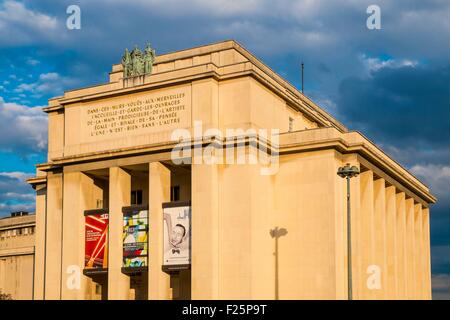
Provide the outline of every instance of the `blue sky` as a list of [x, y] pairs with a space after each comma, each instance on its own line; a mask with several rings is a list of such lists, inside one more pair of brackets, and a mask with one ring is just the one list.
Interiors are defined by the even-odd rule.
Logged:
[[[33, 210], [33, 191], [22, 181], [34, 173], [34, 163], [45, 162], [47, 120], [41, 109], [51, 97], [61, 95], [64, 90], [105, 82], [112, 64], [118, 63], [125, 47], [142, 46], [149, 40], [159, 54], [228, 39], [235, 39], [281, 75], [299, 88], [299, 63], [305, 61], [305, 93], [351, 129], [360, 130], [394, 158], [429, 185], [440, 201], [432, 208], [431, 223], [434, 298], [450, 298], [450, 9], [448, 0], [407, 0], [385, 1], [346, 0], [339, 1], [309, 0], [192, 0], [129, 0], [67, 1], [35, 0], [31, 1], [0, 1], [0, 216], [19, 209]], [[370, 30], [366, 28], [367, 6], [375, 4], [381, 8], [381, 30]], [[67, 6], [77, 4], [81, 10], [81, 30], [66, 29]]]

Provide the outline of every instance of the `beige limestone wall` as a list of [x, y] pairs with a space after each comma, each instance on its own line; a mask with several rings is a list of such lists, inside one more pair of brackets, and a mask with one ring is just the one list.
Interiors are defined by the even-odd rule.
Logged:
[[388, 299], [388, 264], [387, 251], [389, 246], [393, 244], [388, 242], [387, 229], [387, 224], [388, 216], [386, 210], [386, 183], [384, 179], [381, 178], [374, 181], [374, 227], [373, 225], [374, 233], [374, 264], [379, 266], [381, 274], [381, 290], [375, 290], [374, 293], [373, 298], [378, 300], [383, 299]]
[[33, 254], [3, 256], [0, 251], [0, 291], [4, 294], [10, 294], [12, 299], [17, 300], [31, 300], [33, 297], [33, 261], [34, 257]]
[[4, 294], [9, 294], [13, 300], [28, 300], [33, 298], [33, 283], [34, 269], [33, 271], [35, 244], [35, 215], [25, 215], [23, 216], [0, 218], [0, 291]]
[[[85, 247], [84, 249], [85, 239], [85, 223], [84, 210], [96, 209], [96, 200], [94, 180], [82, 172], [71, 172], [64, 174], [64, 202], [63, 207], [62, 266], [62, 288], [61, 299], [72, 300], [95, 299], [92, 293], [95, 286], [91, 279], [83, 274]], [[80, 275], [79, 289], [77, 283], [77, 275]]]
[[[353, 186], [359, 185], [359, 193], [352, 189], [352, 221], [352, 233], [356, 238], [352, 242], [354, 250], [353, 255], [354, 266], [353, 285], [355, 299], [430, 299], [431, 289], [428, 283], [430, 278], [429, 256], [421, 251], [430, 246], [426, 231], [424, 231], [424, 223], [428, 209], [417, 203], [411, 198], [406, 198], [405, 193], [386, 183], [383, 179], [375, 177], [374, 173], [366, 170], [356, 178], [353, 178]], [[379, 287], [373, 287], [372, 274], [367, 268], [374, 265], [379, 271]]]
[[63, 173], [49, 173], [47, 177], [46, 215], [45, 227], [45, 250], [44, 273], [44, 299], [49, 300], [61, 299], [61, 288], [62, 284], [61, 280], [62, 268], [61, 264], [62, 242], [62, 228], [63, 192]]
[[34, 278], [34, 300], [43, 300], [44, 298], [45, 276], [44, 278], [45, 270], [45, 261], [46, 229], [46, 203], [47, 185], [37, 185], [36, 188], [36, 226], [35, 249], [35, 260], [34, 271], [36, 276]]
[[[282, 157], [278, 174], [274, 176], [261, 176], [258, 166], [249, 165], [207, 166], [193, 165], [192, 170], [193, 200], [193, 245], [192, 290], [193, 298], [246, 299], [322, 299], [343, 297], [342, 292], [336, 292], [336, 270], [343, 272], [343, 258], [336, 259], [335, 252], [337, 208], [342, 207], [342, 201], [336, 204], [333, 197], [327, 195], [334, 194], [335, 184], [339, 183], [335, 171], [337, 164], [334, 151], [324, 153], [314, 153], [307, 155]], [[271, 229], [286, 229], [287, 234], [281, 234], [277, 240], [271, 236]], [[196, 233], [194, 228], [201, 228], [203, 232]], [[337, 266], [336, 261], [342, 262], [342, 266]], [[236, 186], [236, 180], [240, 180], [239, 187]], [[343, 280], [339, 286], [343, 290]], [[276, 251], [276, 240], [279, 246]], [[342, 215], [339, 223], [343, 223]], [[341, 244], [343, 239], [341, 230]]]
[[63, 111], [56, 111], [48, 113], [48, 161], [51, 161], [51, 159], [63, 156], [64, 148], [64, 139], [65, 123], [64, 121], [65, 115]]
[[423, 211], [422, 220], [423, 225], [422, 228], [422, 239], [424, 246], [423, 261], [424, 267], [423, 266], [424, 273], [423, 271], [424, 279], [424, 299], [432, 299], [431, 290], [431, 268], [430, 245], [430, 213], [429, 208], [423, 208], [422, 213]]
[[[219, 249], [219, 178], [219, 165], [193, 164], [192, 169], [192, 219], [191, 223], [192, 229], [192, 238], [191, 242], [192, 248], [192, 299], [219, 299], [219, 258], [220, 254]], [[199, 233], [195, 230], [203, 230]]]
[[279, 238], [279, 262], [280, 274], [279, 285], [281, 299], [335, 299], [337, 295], [336, 288], [336, 242], [336, 209], [335, 198], [329, 196], [334, 194], [334, 187], [337, 182], [335, 155], [333, 151], [328, 152], [316, 152], [299, 155], [285, 156], [280, 159], [280, 170], [275, 177], [274, 195], [275, 199], [274, 212], [276, 224], [287, 229], [288, 233], [284, 238]]
[[[346, 183], [336, 175], [337, 168], [348, 162], [363, 168], [362, 175], [351, 180], [353, 294], [355, 299], [388, 299], [420, 297], [430, 297], [429, 224], [428, 210], [410, 197], [415, 191], [408, 190], [371, 163], [371, 159], [364, 159], [353, 149], [362, 145], [370, 155], [381, 153], [358, 133], [345, 134], [336, 128], [305, 131], [319, 126], [311, 112], [308, 116], [290, 108], [292, 101], [285, 96], [287, 88], [275, 87], [270, 71], [261, 82], [249, 76], [234, 77], [240, 72], [258, 69], [241, 53], [233, 49], [206, 53], [206, 47], [195, 49], [198, 54], [194, 56], [180, 52], [159, 57], [152, 75], [135, 80], [166, 86], [125, 94], [120, 77], [120, 67], [115, 66], [110, 80], [118, 83], [68, 92], [62, 100], [65, 113], [49, 112], [49, 158], [72, 157], [93, 152], [95, 160], [66, 167], [64, 180], [60, 173], [49, 173], [46, 191], [38, 193], [38, 225], [43, 227], [38, 235], [36, 272], [45, 275], [35, 281], [36, 297], [50, 299], [93, 298], [93, 284], [83, 276], [81, 292], [65, 290], [66, 268], [73, 263], [81, 263], [83, 240], [81, 211], [94, 205], [102, 197], [104, 205], [110, 207], [109, 272], [109, 299], [127, 299], [132, 297], [129, 277], [121, 273], [122, 253], [122, 206], [130, 204], [130, 192], [133, 187], [143, 187], [145, 200], [150, 206], [150, 248], [149, 299], [168, 299], [173, 296], [168, 276], [161, 271], [161, 203], [169, 200], [171, 183], [183, 185], [181, 198], [192, 200], [192, 250], [191, 291], [193, 299], [347, 299]], [[316, 150], [286, 150], [292, 154], [281, 155], [279, 172], [272, 176], [262, 176], [258, 165], [219, 165], [193, 164], [190, 178], [175, 175], [160, 162], [171, 157], [166, 151], [128, 157], [133, 148], [169, 142], [171, 130], [177, 127], [193, 130], [194, 121], [202, 121], [203, 129], [218, 128], [225, 134], [225, 128], [274, 128], [286, 133], [290, 128], [289, 118], [293, 119], [290, 130], [303, 132], [285, 138], [284, 143], [295, 148], [321, 141]], [[181, 125], [142, 129], [126, 133], [89, 136], [87, 111], [127, 102], [180, 92], [184, 93], [186, 112], [182, 117]], [[107, 169], [109, 173], [109, 197], [81, 171]], [[136, 180], [124, 166], [149, 163], [148, 190], [145, 182]], [[367, 285], [369, 265], [380, 266], [381, 289], [370, 290]], [[191, 66], [199, 73], [209, 72], [218, 76], [189, 78], [189, 84], [162, 83], [175, 78], [189, 77]], [[104, 94], [113, 89], [123, 89], [113, 97], [88, 96], [92, 94]], [[83, 102], [69, 100], [85, 94]], [[390, 166], [399, 169], [390, 159], [384, 158]], [[123, 152], [120, 156], [112, 153], [119, 149]], [[334, 138], [339, 144], [327, 145]], [[55, 107], [59, 102], [54, 100], [50, 103]], [[280, 237], [272, 237], [277, 229]], [[416, 277], [420, 268], [422, 276]]]
[[387, 244], [386, 249], [387, 270], [384, 277], [387, 281], [386, 287], [386, 299], [394, 299], [398, 297], [399, 287], [398, 280], [399, 266], [399, 260], [397, 238], [397, 212], [396, 191], [394, 186], [387, 186], [385, 189], [386, 204], [385, 208], [386, 220], [386, 238]]
[[169, 275], [162, 271], [163, 257], [163, 214], [162, 203], [170, 201], [170, 187], [171, 183], [170, 170], [160, 162], [154, 162], [149, 164], [149, 249], [149, 272], [148, 299], [153, 300], [172, 299], [172, 291], [170, 287], [170, 279]]
[[123, 249], [122, 237], [123, 227], [123, 218], [122, 207], [130, 205], [131, 189], [131, 177], [129, 172], [119, 167], [111, 167], [109, 173], [109, 181], [110, 185], [109, 190], [110, 199], [109, 206], [109, 228], [108, 251], [108, 300], [128, 300], [130, 297], [130, 281], [129, 277], [121, 272]]

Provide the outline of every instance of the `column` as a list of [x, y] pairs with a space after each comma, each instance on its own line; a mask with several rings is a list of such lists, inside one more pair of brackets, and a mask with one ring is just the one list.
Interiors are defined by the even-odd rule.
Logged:
[[192, 165], [192, 232], [192, 282], [191, 286], [192, 290], [192, 299], [219, 299], [219, 254], [218, 197], [219, 189], [218, 182], [219, 174], [217, 165], [203, 165]]
[[130, 283], [129, 277], [121, 272], [123, 253], [122, 233], [123, 231], [123, 220], [122, 207], [130, 205], [131, 191], [131, 175], [125, 170], [119, 167], [111, 167], [109, 171], [110, 182], [109, 187], [109, 231], [108, 264], [108, 300], [124, 300], [129, 299]]
[[386, 247], [387, 269], [387, 274], [385, 278], [387, 278], [387, 294], [386, 299], [398, 299], [398, 260], [397, 237], [397, 232], [396, 219], [397, 215], [396, 204], [396, 191], [394, 186], [390, 186], [385, 189], [386, 199]]
[[422, 205], [419, 203], [414, 205], [414, 237], [415, 249], [414, 254], [415, 272], [414, 276], [416, 288], [416, 292], [415, 299], [425, 299], [423, 294], [424, 290], [423, 282], [424, 284], [424, 273], [422, 269], [422, 265], [421, 262], [423, 254], [423, 244], [421, 240], [422, 230]]
[[397, 238], [398, 260], [398, 272], [397, 276], [398, 280], [398, 295], [399, 299], [407, 299], [407, 289], [406, 285], [407, 281], [407, 270], [406, 243], [407, 245], [406, 236], [406, 215], [405, 196], [405, 192], [401, 192], [396, 195], [397, 219], [396, 224], [397, 228], [397, 232], [396, 234]]
[[414, 250], [415, 252], [414, 239], [414, 199], [410, 198], [405, 200], [406, 210], [406, 238], [407, 242], [406, 249], [407, 273], [407, 299], [414, 299], [416, 294], [415, 281], [414, 277], [415, 273]]
[[431, 270], [430, 247], [430, 235], [429, 212], [429, 208], [423, 208], [422, 210], [423, 216], [422, 214], [423, 232], [423, 245], [424, 250], [423, 255], [425, 272], [424, 273], [424, 293], [425, 299], [432, 299], [431, 284]]
[[380, 290], [375, 290], [374, 299], [387, 299], [387, 285], [388, 281], [387, 274], [387, 264], [386, 223], [386, 204], [385, 179], [379, 179], [374, 182], [374, 232], [375, 242], [374, 263], [380, 268], [381, 284]]
[[170, 201], [170, 188], [171, 184], [170, 175], [170, 170], [159, 162], [154, 162], [149, 164], [149, 259], [148, 296], [150, 300], [155, 300], [172, 299], [170, 284], [170, 276], [166, 273], [162, 271], [163, 257], [163, 214], [162, 203]]
[[[191, 251], [192, 249], [191, 274], [191, 299], [219, 299], [219, 261], [218, 198], [218, 183], [219, 169], [218, 165], [195, 164], [191, 168], [191, 196], [192, 218], [191, 224], [192, 228]], [[197, 121], [202, 121], [204, 130], [211, 128], [221, 128], [219, 102], [219, 86], [217, 81], [212, 79], [192, 81], [192, 122]]]
[[44, 284], [45, 288], [44, 299], [49, 300], [61, 299], [61, 260], [62, 226], [62, 208], [63, 196], [62, 192], [63, 184], [62, 180], [63, 174], [62, 172], [53, 173], [49, 171], [47, 178], [47, 203], [46, 226], [45, 253], [45, 263]]
[[34, 300], [44, 300], [44, 276], [45, 254], [46, 218], [46, 198], [47, 188], [46, 184], [36, 185], [36, 215], [35, 238], [35, 256], [34, 279]]
[[[66, 172], [64, 175], [64, 193], [63, 216], [63, 225], [62, 286], [62, 299], [79, 300], [89, 299], [91, 290], [92, 282], [90, 278], [83, 275], [84, 261], [85, 222], [84, 211], [90, 209], [94, 209], [95, 205], [93, 199], [93, 180], [85, 174], [81, 172]], [[66, 284], [72, 279], [74, 270], [68, 268], [73, 268], [73, 266], [78, 266], [80, 273], [80, 289], [75, 289], [72, 287], [73, 283]]]
[[359, 212], [361, 221], [361, 234], [359, 240], [361, 245], [361, 249], [360, 253], [362, 257], [361, 266], [361, 270], [362, 276], [359, 281], [359, 285], [361, 292], [359, 299], [374, 299], [374, 290], [369, 289], [367, 282], [369, 275], [367, 272], [369, 267], [374, 264], [374, 221], [373, 217], [374, 213], [374, 197], [373, 172], [369, 170], [360, 174], [360, 191], [361, 207]]

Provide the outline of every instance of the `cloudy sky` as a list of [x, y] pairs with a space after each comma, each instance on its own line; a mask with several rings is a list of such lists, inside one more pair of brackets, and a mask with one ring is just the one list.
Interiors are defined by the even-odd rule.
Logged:
[[[299, 86], [299, 64], [305, 62], [305, 93], [350, 128], [361, 131], [407, 168], [429, 185], [440, 202], [432, 208], [431, 221], [434, 298], [450, 298], [450, 24], [450, 1], [446, 0], [343, 0], [339, 1], [309, 0], [187, 0], [11, 1], [0, 1], [0, 217], [18, 209], [33, 210], [33, 191], [23, 181], [34, 173], [34, 164], [45, 161], [47, 120], [41, 109], [50, 97], [61, 95], [67, 89], [105, 82], [112, 63], [118, 63], [125, 47], [131, 48], [136, 44], [142, 47], [149, 40], [160, 54], [227, 39], [235, 39], [293, 84]], [[81, 8], [81, 30], [70, 30], [66, 27], [67, 7], [74, 4]], [[366, 25], [368, 6], [373, 4], [381, 7], [381, 30], [369, 30]]]

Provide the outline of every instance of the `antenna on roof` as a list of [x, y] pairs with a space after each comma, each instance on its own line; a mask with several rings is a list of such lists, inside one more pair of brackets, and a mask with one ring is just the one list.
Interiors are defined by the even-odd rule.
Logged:
[[301, 92], [304, 93], [304, 63], [302, 60], [301, 65]]

